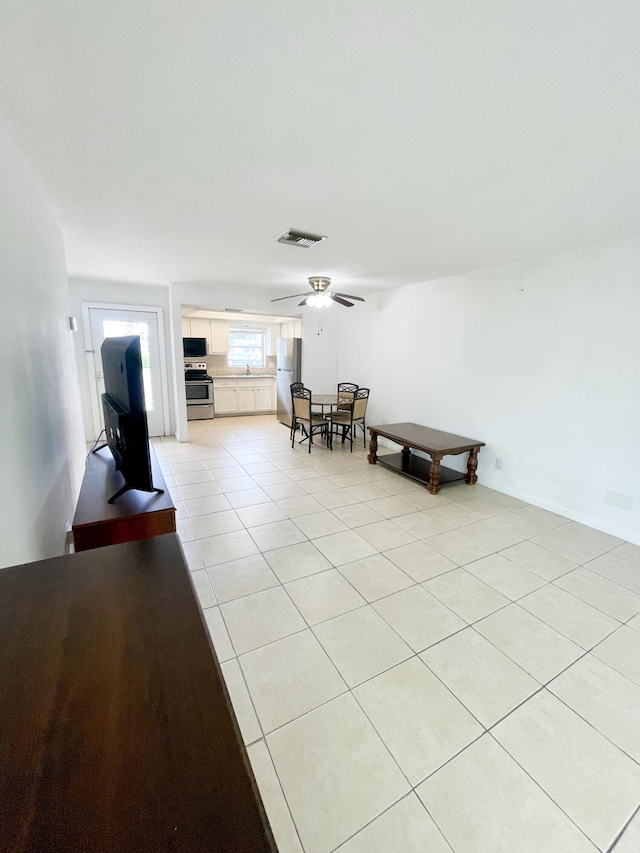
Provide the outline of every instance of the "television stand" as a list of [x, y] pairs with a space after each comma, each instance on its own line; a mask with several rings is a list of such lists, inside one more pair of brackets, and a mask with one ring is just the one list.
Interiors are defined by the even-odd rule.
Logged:
[[[152, 487], [151, 489], [141, 489], [131, 486], [125, 482], [125, 484], [113, 495], [108, 499], [108, 503], [111, 504], [115, 502], [121, 495], [130, 490], [133, 489], [146, 492], [164, 494], [164, 489]], [[92, 454], [97, 452], [108, 446], [107, 442], [104, 443], [94, 448], [91, 452]]]
[[158, 486], [151, 492], [133, 489], [126, 485], [122, 486], [122, 475], [117, 471], [112, 453], [98, 454], [99, 446], [87, 456], [85, 471], [72, 525], [75, 550], [81, 551], [113, 544], [149, 538], [159, 535], [176, 531], [175, 507], [168, 491], [152, 445], [150, 445], [150, 456], [153, 482]]

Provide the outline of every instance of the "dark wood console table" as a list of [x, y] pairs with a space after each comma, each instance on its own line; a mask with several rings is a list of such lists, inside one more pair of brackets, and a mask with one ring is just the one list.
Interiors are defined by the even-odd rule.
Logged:
[[87, 457], [85, 472], [72, 525], [75, 549], [79, 551], [146, 538], [176, 531], [175, 510], [171, 496], [167, 488], [152, 445], [150, 445], [153, 485], [164, 490], [163, 494], [133, 490], [124, 493], [111, 505], [107, 500], [122, 486], [123, 478], [116, 468], [112, 454], [107, 447]]
[[[486, 443], [411, 423], [398, 423], [387, 425], [368, 427], [371, 436], [368, 460], [370, 464], [381, 463], [411, 478], [426, 484], [430, 494], [438, 494], [442, 482], [463, 480], [469, 485], [477, 483], [476, 471], [478, 451]], [[441, 466], [440, 461], [444, 455], [457, 455], [468, 451], [469, 455], [466, 474]], [[379, 435], [403, 446], [402, 452], [378, 457], [377, 450]], [[410, 453], [412, 449], [423, 451], [431, 457], [431, 462], [423, 458]]]
[[19, 853], [265, 853], [277, 852], [176, 533], [145, 539], [0, 570], [0, 812], [2, 819], [0, 850]]

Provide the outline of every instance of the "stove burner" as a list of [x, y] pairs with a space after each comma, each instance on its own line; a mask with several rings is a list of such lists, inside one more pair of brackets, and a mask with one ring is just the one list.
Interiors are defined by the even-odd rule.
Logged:
[[203, 362], [185, 362], [184, 365], [185, 377], [185, 381], [190, 381], [213, 382], [212, 378], [207, 373], [207, 364]]

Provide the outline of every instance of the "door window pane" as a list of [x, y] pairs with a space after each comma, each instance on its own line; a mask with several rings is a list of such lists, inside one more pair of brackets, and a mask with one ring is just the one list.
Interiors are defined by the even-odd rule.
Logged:
[[153, 398], [149, 357], [149, 325], [145, 322], [134, 322], [103, 319], [104, 337], [118, 337], [136, 335], [140, 337], [141, 356], [145, 401], [145, 408], [148, 412], [153, 410]]

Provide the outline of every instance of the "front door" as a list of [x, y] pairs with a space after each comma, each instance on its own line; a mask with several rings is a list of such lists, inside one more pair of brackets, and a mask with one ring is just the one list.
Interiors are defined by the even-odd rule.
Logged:
[[146, 412], [149, 436], [165, 435], [165, 431], [158, 321], [157, 313], [150, 311], [88, 307], [91, 335], [91, 347], [93, 354], [95, 382], [94, 386], [98, 399], [97, 411], [100, 423], [98, 433], [104, 428], [101, 395], [105, 391], [100, 350], [105, 338], [135, 335], [140, 335]]

